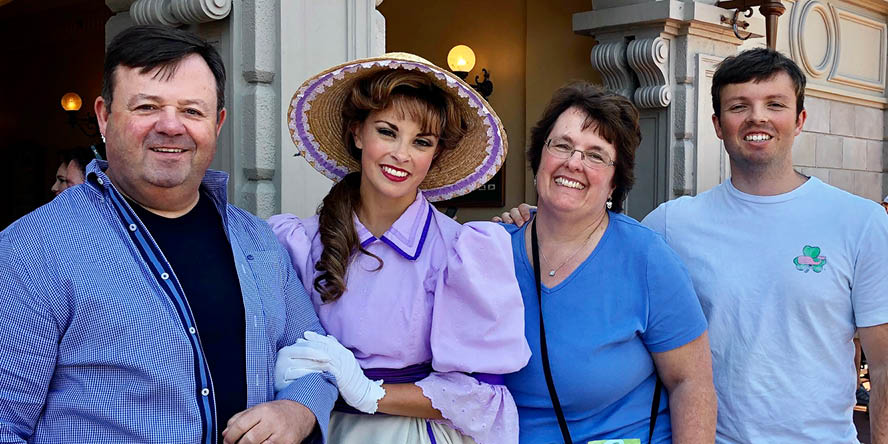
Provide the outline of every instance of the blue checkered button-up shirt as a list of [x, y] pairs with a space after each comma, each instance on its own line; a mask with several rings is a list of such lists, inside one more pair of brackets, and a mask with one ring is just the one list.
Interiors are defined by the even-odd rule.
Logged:
[[[126, 442], [153, 443], [214, 443], [218, 428], [213, 395], [226, 387], [214, 387], [200, 343], [200, 325], [196, 325], [178, 279], [147, 231], [103, 171], [107, 164], [95, 160], [87, 169], [87, 183], [69, 189], [50, 202], [0, 232], [0, 443]], [[275, 399], [290, 399], [306, 405], [316, 416], [325, 436], [330, 411], [337, 396], [337, 389], [319, 373], [303, 377], [276, 395], [273, 386], [273, 365], [277, 350], [296, 341], [307, 330], [324, 332], [286, 254], [265, 222], [225, 201], [227, 174], [208, 170], [202, 185], [220, 212], [232, 249], [246, 313], [246, 359], [248, 407]], [[201, 261], [201, 251], [194, 251], [194, 260]]]

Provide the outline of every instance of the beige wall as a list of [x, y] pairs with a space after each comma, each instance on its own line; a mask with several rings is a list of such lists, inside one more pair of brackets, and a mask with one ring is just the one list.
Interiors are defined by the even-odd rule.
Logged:
[[[571, 13], [589, 9], [588, 0], [492, 0], [483, 2], [462, 0], [443, 2], [416, 2], [408, 0], [385, 0], [378, 8], [386, 18], [386, 50], [415, 53], [446, 68], [446, 54], [455, 44], [466, 44], [473, 48], [477, 58], [476, 67], [469, 75], [470, 80], [485, 67], [490, 71], [494, 89], [490, 102], [502, 120], [509, 140], [510, 151], [505, 165], [506, 189], [506, 208], [510, 208], [534, 195], [529, 186], [532, 180], [526, 170], [524, 151], [528, 127], [535, 122], [553, 90], [568, 80], [578, 78], [597, 79], [589, 63], [589, 53], [594, 42], [591, 38], [574, 35], [571, 30]], [[465, 208], [458, 210], [459, 221], [485, 220], [501, 212], [503, 208]]]
[[[540, 117], [553, 92], [565, 83], [574, 80], [584, 80], [600, 84], [601, 80], [599, 73], [593, 69], [590, 60], [591, 48], [597, 43], [593, 38], [574, 34], [572, 30], [572, 13], [589, 11], [591, 2], [585, 0], [527, 0], [527, 15], [534, 19], [528, 20], [527, 29], [526, 85], [525, 133], [529, 139], [529, 130]], [[525, 201], [536, 202], [536, 195], [532, 185], [532, 177], [529, 169], [526, 176]]]

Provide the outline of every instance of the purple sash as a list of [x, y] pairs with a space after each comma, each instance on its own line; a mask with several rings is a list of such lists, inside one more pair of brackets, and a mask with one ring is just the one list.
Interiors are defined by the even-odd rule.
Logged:
[[[383, 383], [395, 384], [402, 383], [411, 383], [419, 381], [427, 377], [433, 370], [430, 362], [416, 364], [399, 369], [375, 368], [363, 369], [365, 376], [372, 380], [383, 380]], [[473, 377], [478, 381], [492, 385], [504, 385], [504, 375], [481, 373], [472, 373], [468, 375]], [[363, 413], [346, 404], [340, 396], [333, 409], [339, 412], [357, 414], [363, 414]]]
[[[410, 383], [420, 381], [429, 375], [433, 370], [430, 362], [426, 362], [409, 366], [404, 368], [398, 369], [375, 368], [363, 369], [365, 376], [374, 381], [382, 379], [384, 383], [396, 384], [399, 383]], [[481, 373], [472, 373], [468, 374], [481, 382], [493, 385], [504, 385], [504, 375]], [[334, 411], [353, 414], [365, 414], [345, 403], [343, 399], [339, 397], [334, 406]], [[426, 420], [426, 430], [432, 444], [437, 444], [431, 426], [431, 421]], [[384, 413], [375, 413], [378, 415], [384, 415]]]

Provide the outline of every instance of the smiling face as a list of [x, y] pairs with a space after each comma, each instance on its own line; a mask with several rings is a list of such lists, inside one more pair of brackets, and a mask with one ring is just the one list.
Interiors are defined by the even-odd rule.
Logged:
[[[537, 190], [539, 197], [539, 205], [551, 211], [566, 213], [576, 217], [594, 217], [604, 211], [607, 199], [614, 190], [614, 166], [593, 168], [584, 164], [581, 154], [573, 151], [567, 159], [560, 159], [544, 147], [537, 173]], [[595, 152], [608, 159], [616, 160], [616, 148], [599, 135], [597, 125], [593, 124], [583, 129], [587, 116], [582, 110], [573, 107], [568, 109], [559, 116], [549, 134], [549, 139], [566, 142], [576, 150], [587, 152]]]
[[418, 122], [398, 110], [394, 104], [380, 111], [373, 111], [354, 131], [355, 146], [361, 150], [361, 182], [360, 189], [362, 201], [370, 204], [405, 209], [414, 201], [419, 186], [425, 178], [435, 156], [439, 138], [437, 134], [423, 131]]
[[792, 165], [791, 154], [794, 138], [800, 133], [806, 117], [806, 111], [797, 114], [795, 89], [790, 76], [782, 70], [767, 79], [736, 84], [728, 84], [721, 89], [721, 117], [713, 115], [713, 122], [718, 137], [724, 141], [725, 148], [731, 160], [732, 174], [768, 170], [792, 173]]
[[105, 103], [100, 96], [95, 103], [100, 129], [105, 136], [109, 167], [106, 173], [122, 191], [134, 198], [168, 191], [197, 193], [200, 182], [215, 153], [217, 137], [225, 116], [225, 109], [220, 111], [217, 118], [216, 106], [217, 100], [215, 79], [205, 61], [197, 54], [183, 58], [172, 73], [155, 70], [142, 74], [140, 68], [117, 66], [115, 73], [115, 83], [111, 111], [106, 110]]

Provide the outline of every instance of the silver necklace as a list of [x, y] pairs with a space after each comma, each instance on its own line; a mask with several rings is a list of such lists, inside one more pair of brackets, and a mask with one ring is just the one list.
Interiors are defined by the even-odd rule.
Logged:
[[[553, 278], [559, 270], [572, 259], [586, 246], [593, 235], [598, 229], [601, 225], [607, 214], [601, 217], [598, 223], [595, 227], [590, 233], [582, 244], [564, 261], [556, 267], [549, 270], [548, 275]], [[551, 265], [552, 263], [546, 256], [541, 246], [539, 250], [547, 264]], [[533, 223], [536, 223], [535, 219]]]

